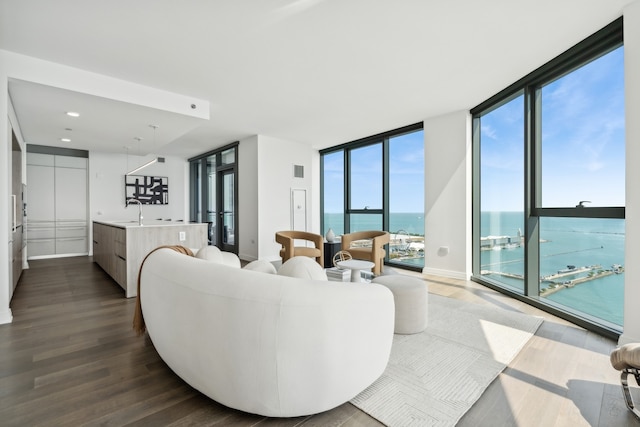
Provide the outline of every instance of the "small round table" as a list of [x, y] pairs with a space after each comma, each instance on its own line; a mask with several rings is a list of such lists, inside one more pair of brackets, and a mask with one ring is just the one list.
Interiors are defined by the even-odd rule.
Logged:
[[361, 282], [361, 270], [371, 270], [375, 265], [373, 262], [361, 260], [351, 259], [349, 260], [339, 261], [335, 264], [341, 268], [346, 268], [351, 270], [351, 282]]

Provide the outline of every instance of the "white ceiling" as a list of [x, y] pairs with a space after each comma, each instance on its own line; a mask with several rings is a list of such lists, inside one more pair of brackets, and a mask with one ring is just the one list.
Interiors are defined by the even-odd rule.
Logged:
[[[9, 89], [23, 133], [28, 143], [107, 151], [125, 151], [124, 146], [136, 148], [135, 136], [154, 138], [149, 124], [159, 125], [156, 140], [162, 154], [189, 157], [251, 135], [259, 134], [305, 143], [320, 149], [455, 111], [471, 108], [620, 16], [628, 0], [405, 0], [401, 1], [363, 0], [135, 0], [90, 1], [86, 0], [0, 0], [0, 48], [210, 102], [211, 120], [206, 121], [12, 79]], [[98, 119], [69, 121], [58, 112], [81, 107]], [[72, 143], [60, 143], [65, 127], [72, 128]]]

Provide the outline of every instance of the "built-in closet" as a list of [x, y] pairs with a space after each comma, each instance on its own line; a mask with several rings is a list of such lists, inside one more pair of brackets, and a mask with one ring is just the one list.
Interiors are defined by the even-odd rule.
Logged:
[[23, 238], [23, 207], [24, 187], [22, 181], [22, 151], [15, 134], [12, 131], [12, 168], [11, 195], [10, 214], [12, 230], [10, 251], [11, 257], [12, 285], [10, 292], [9, 298], [11, 298], [22, 272], [23, 262], [23, 248], [26, 243]]
[[28, 187], [27, 198], [27, 253], [29, 259], [59, 256], [88, 255], [88, 212], [87, 205], [88, 197], [87, 182], [88, 152], [83, 150], [73, 150], [27, 145], [27, 183]]

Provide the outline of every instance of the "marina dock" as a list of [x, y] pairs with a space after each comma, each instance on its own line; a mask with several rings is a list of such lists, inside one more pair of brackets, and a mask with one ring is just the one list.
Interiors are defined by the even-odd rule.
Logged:
[[[547, 296], [564, 289], [570, 288], [576, 285], [594, 280], [615, 274], [620, 274], [624, 272], [624, 266], [616, 264], [609, 269], [603, 269], [601, 265], [595, 265], [578, 267], [572, 266], [567, 266], [567, 269], [560, 270], [556, 273], [550, 275], [544, 276], [540, 279], [540, 296]], [[525, 280], [522, 274], [486, 270], [482, 270], [481, 275], [497, 275], [514, 279]]]

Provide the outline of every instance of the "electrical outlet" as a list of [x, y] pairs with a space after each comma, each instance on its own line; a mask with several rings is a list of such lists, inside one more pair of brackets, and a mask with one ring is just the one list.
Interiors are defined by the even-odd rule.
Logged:
[[182, 231], [180, 231], [179, 234], [179, 240], [181, 241], [185, 241], [186, 239], [186, 232]]
[[449, 254], [449, 247], [447, 246], [441, 246], [438, 250], [437, 254], [441, 257], [446, 256]]

